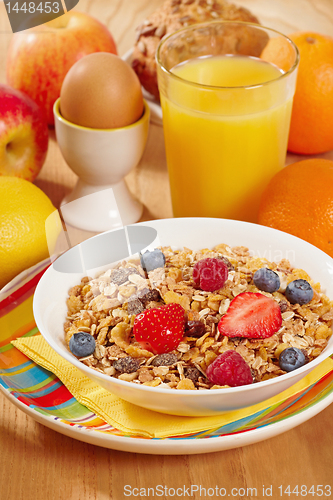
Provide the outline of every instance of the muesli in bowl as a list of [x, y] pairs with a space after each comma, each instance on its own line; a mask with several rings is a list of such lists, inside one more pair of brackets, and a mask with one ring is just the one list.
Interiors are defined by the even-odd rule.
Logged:
[[[264, 401], [282, 392], [301, 380], [333, 353], [333, 339], [330, 328], [331, 301], [326, 297], [333, 298], [333, 259], [312, 245], [296, 237], [268, 227], [232, 220], [205, 218], [177, 218], [143, 222], [97, 235], [70, 249], [53, 262], [39, 281], [34, 295], [33, 308], [37, 327], [50, 346], [65, 360], [91, 380], [119, 398], [148, 409], [169, 414], [192, 416], [207, 416], [247, 407]], [[226, 325], [219, 331], [219, 321], [229, 317], [233, 301], [243, 297], [246, 293], [259, 293], [261, 299], [271, 299], [281, 313], [282, 325], [277, 313], [276, 331], [269, 337], [256, 339], [225, 331]], [[162, 314], [170, 309], [181, 322], [181, 312], [184, 318], [184, 332], [169, 352], [155, 352], [146, 343], [155, 341], [140, 336], [140, 329], [147, 315], [149, 325], [155, 310]], [[250, 370], [252, 382], [232, 387], [230, 381], [208, 379], [207, 370], [225, 351], [234, 353], [223, 365], [232, 364], [235, 354], [239, 354]], [[205, 258], [215, 258], [229, 266], [227, 280], [214, 291], [205, 291], [199, 283], [193, 281], [194, 266]], [[297, 279], [304, 279], [310, 283], [314, 294], [308, 305], [292, 304], [286, 297], [284, 286]], [[287, 373], [278, 366], [279, 347], [296, 346], [304, 355], [306, 364]], [[274, 292], [261, 291], [252, 281], [255, 271], [267, 266], [279, 275], [281, 290]], [[93, 354], [75, 356], [68, 348], [69, 338], [79, 331], [87, 333], [95, 344]], [[165, 255], [165, 265], [146, 274], [141, 265], [139, 255], [158, 247]], [[130, 356], [134, 361], [130, 374], [125, 360]], [[135, 320], [139, 330], [139, 337], [135, 339]], [[188, 321], [200, 322], [204, 328]]]
[[209, 249], [192, 250], [186, 247], [180, 250], [164, 247], [145, 252], [140, 257], [123, 261], [96, 277], [83, 277], [81, 282], [70, 289], [67, 301], [68, 313], [64, 326], [66, 342], [70, 350], [82, 363], [96, 371], [123, 381], [145, 386], [169, 389], [204, 390], [227, 388], [256, 383], [282, 376], [309, 363], [323, 352], [332, 334], [333, 302], [322, 292], [320, 283], [314, 283], [305, 270], [293, 267], [287, 259], [271, 262], [265, 258], [252, 255], [247, 247], [220, 243]]

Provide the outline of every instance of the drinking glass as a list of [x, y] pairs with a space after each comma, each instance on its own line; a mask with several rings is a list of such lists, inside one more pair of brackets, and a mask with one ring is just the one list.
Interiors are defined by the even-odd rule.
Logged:
[[[285, 163], [293, 97], [295, 89], [299, 55], [297, 48], [291, 40], [277, 31], [256, 24], [230, 21], [216, 21], [187, 27], [163, 38], [158, 47], [156, 56], [159, 88], [163, 119], [164, 136], [174, 217], [216, 217], [256, 222], [261, 194], [272, 177]], [[276, 45], [286, 54], [282, 62], [271, 60], [276, 52]]]

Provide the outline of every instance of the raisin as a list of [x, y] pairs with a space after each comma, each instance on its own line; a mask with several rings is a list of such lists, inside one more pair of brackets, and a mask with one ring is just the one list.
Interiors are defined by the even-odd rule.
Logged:
[[304, 349], [300, 349], [304, 355], [305, 357], [305, 363], [308, 363], [309, 361], [309, 357], [307, 351]]
[[200, 321], [196, 321], [192, 320], [194, 321], [188, 321], [185, 327], [185, 335], [191, 337], [201, 337], [205, 332], [205, 325]]
[[172, 353], [165, 353], [160, 355], [159, 355], [153, 360], [151, 364], [154, 366], [168, 366], [172, 365], [178, 361], [178, 357], [176, 354]]
[[288, 303], [286, 301], [282, 300], [283, 301], [280, 301], [279, 305], [281, 313], [285, 312], [288, 308]]
[[134, 268], [124, 268], [122, 269], [114, 269], [111, 274], [111, 281], [116, 284], [120, 285], [126, 282], [128, 278], [129, 275], [133, 274], [137, 274], [137, 270]]
[[133, 69], [135, 70], [136, 69], [141, 65], [140, 61], [138, 59], [134, 59], [131, 64]]
[[157, 28], [157, 26], [145, 26], [141, 31], [140, 35], [143, 36], [152, 36], [154, 35]]
[[144, 311], [144, 307], [142, 303], [138, 298], [131, 300], [128, 303], [127, 310], [129, 315], [135, 315], [139, 314]]
[[217, 258], [221, 260], [222, 260], [227, 267], [228, 269], [228, 271], [233, 271], [235, 269], [233, 265], [231, 263], [226, 257], [222, 256], [221, 256]]
[[260, 376], [257, 371], [251, 368], [251, 374], [254, 382], [260, 382]]
[[189, 15], [185, 16], [184, 16], [178, 19], [178, 20], [181, 24], [191, 21], [193, 22], [194, 21], [192, 17], [191, 19], [191, 16], [187, 16]]
[[218, 11], [219, 11], [223, 8], [222, 7], [219, 3], [215, 2], [212, 6], [213, 10]]
[[145, 305], [149, 302], [153, 301], [157, 301], [160, 299], [160, 295], [157, 289], [153, 289], [151, 290], [147, 288], [143, 288], [138, 294], [138, 297], [141, 302]]
[[122, 373], [132, 373], [138, 370], [138, 369], [140, 365], [140, 361], [137, 359], [130, 357], [132, 356], [127, 356], [114, 361], [113, 363], [113, 367], [118, 371]]
[[184, 370], [184, 374], [186, 378], [191, 379], [194, 383], [198, 381], [199, 376], [201, 376], [201, 374], [199, 370], [197, 368], [193, 367], [186, 367]]

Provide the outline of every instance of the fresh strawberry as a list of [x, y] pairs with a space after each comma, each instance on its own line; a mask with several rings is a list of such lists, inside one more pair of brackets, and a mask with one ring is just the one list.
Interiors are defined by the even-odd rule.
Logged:
[[185, 321], [185, 312], [180, 304], [172, 303], [159, 308], [146, 310], [136, 316], [133, 327], [133, 332], [136, 339], [142, 347], [156, 354], [166, 353], [176, 349], [184, 335]]
[[220, 320], [218, 327], [221, 334], [230, 337], [263, 338], [268, 338], [278, 331], [282, 323], [281, 311], [279, 305], [271, 298], [259, 293], [244, 292], [236, 296], [231, 302], [226, 314]]
[[228, 277], [228, 268], [222, 259], [211, 258], [207, 258], [199, 261], [194, 265], [193, 272], [193, 279], [196, 285], [200, 286], [201, 290], [212, 292], [222, 288], [224, 284]]

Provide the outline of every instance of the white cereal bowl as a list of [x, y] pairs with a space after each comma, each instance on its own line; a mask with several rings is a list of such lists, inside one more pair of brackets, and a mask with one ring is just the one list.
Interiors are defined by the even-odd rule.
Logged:
[[179, 218], [145, 222], [100, 234], [69, 250], [55, 261], [45, 273], [39, 282], [34, 297], [33, 307], [35, 319], [39, 330], [47, 342], [58, 354], [71, 363], [99, 385], [123, 399], [139, 406], [163, 413], [188, 416], [208, 416], [249, 406], [263, 401], [280, 393], [299, 381], [333, 352], [333, 335], [330, 339], [327, 347], [316, 359], [294, 371], [276, 378], [250, 385], [232, 388], [196, 391], [178, 390], [144, 386], [120, 380], [95, 371], [82, 363], [68, 351], [64, 339], [63, 325], [67, 313], [66, 299], [70, 288], [79, 283], [82, 277], [88, 275], [92, 277], [119, 261], [142, 250], [160, 245], [181, 248], [185, 246], [192, 249], [210, 248], [219, 243], [226, 243], [232, 246], [240, 245], [247, 246], [254, 254], [272, 261], [278, 261], [284, 258], [288, 258], [293, 266], [304, 269], [315, 282], [320, 282], [323, 290], [329, 297], [333, 299], [333, 259], [313, 245], [286, 233], [266, 227], [239, 221], [204, 218]]

